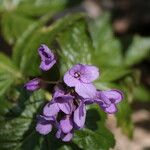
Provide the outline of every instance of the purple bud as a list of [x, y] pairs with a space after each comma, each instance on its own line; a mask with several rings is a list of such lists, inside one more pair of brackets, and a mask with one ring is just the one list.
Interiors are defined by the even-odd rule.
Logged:
[[34, 91], [40, 89], [42, 84], [42, 80], [38, 78], [34, 78], [36, 79], [31, 80], [24, 85], [24, 87], [27, 89], [25, 90]]
[[52, 68], [55, 63], [56, 63], [56, 59], [53, 53], [45, 44], [41, 44], [40, 48], [38, 50], [39, 54], [41, 58], [41, 62], [40, 67], [43, 71], [47, 71]]

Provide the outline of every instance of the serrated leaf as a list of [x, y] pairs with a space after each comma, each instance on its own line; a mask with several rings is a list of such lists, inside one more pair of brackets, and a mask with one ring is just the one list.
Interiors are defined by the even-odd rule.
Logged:
[[[36, 92], [27, 99], [26, 100], [24, 103], [25, 108], [23, 105], [20, 105], [16, 106], [22, 111], [18, 112], [16, 108], [13, 113], [12, 109], [5, 117], [1, 116], [0, 117], [0, 146], [1, 150], [5, 150], [9, 149], [14, 150], [26, 149], [27, 148], [28, 150], [33, 149], [38, 145], [38, 140], [39, 136], [36, 132], [35, 134], [34, 125], [30, 126], [34, 117], [35, 120], [35, 116], [34, 116], [37, 111], [39, 107], [43, 101], [42, 91], [37, 91], [39, 92]], [[21, 113], [19, 117], [16, 117], [16, 113], [20, 113]], [[30, 142], [31, 140], [32, 138], [32, 142]], [[33, 122], [35, 122], [34, 119]]]
[[107, 14], [103, 14], [103, 15], [99, 17], [94, 20], [93, 19], [89, 25], [90, 29], [90, 32], [93, 40], [93, 44], [95, 48], [95, 57], [94, 55], [95, 60], [95, 64], [99, 65], [100, 66], [119, 66], [123, 63], [122, 60], [121, 45], [118, 39], [113, 35], [113, 31], [110, 22], [110, 16]]
[[93, 131], [86, 128], [85, 128], [81, 131], [76, 131], [73, 140], [74, 143], [78, 144], [79, 147], [86, 150], [92, 150], [90, 149], [99, 150], [108, 150], [112, 147], [113, 147], [115, 143], [113, 135], [103, 126], [101, 126], [99, 130], [93, 132]]
[[59, 35], [57, 39], [58, 42], [61, 48], [61, 51], [59, 51], [60, 60], [61, 68], [61, 72], [63, 73], [69, 68], [73, 65], [77, 64], [78, 63], [87, 64], [91, 64], [92, 62], [92, 58], [91, 58], [93, 53], [94, 47], [93, 49], [91, 41], [87, 33], [87, 27], [84, 20], [79, 22], [74, 23], [74, 25], [69, 28], [68, 28], [61, 33]]
[[131, 44], [128, 49], [125, 56], [125, 64], [131, 66], [129, 65], [133, 65], [140, 62], [145, 58], [147, 58], [150, 54], [150, 38], [144, 38], [139, 36], [135, 36], [132, 43]]

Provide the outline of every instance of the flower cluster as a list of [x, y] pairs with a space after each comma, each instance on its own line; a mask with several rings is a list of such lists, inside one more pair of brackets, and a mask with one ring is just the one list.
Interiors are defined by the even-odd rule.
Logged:
[[[36, 131], [41, 134], [45, 135], [51, 132], [53, 126], [57, 129], [56, 137], [61, 139], [66, 142], [72, 140], [74, 130], [78, 130], [83, 128], [85, 123], [86, 117], [86, 105], [97, 103], [103, 111], [110, 114], [115, 113], [117, 109], [116, 105], [123, 99], [123, 95], [121, 91], [112, 89], [103, 91], [104, 90], [97, 90], [93, 83], [99, 76], [99, 70], [96, 66], [81, 64], [76, 64], [64, 74], [63, 81], [55, 86], [53, 95], [51, 100], [44, 106], [43, 110], [42, 115], [38, 116], [38, 119], [36, 127]], [[41, 45], [38, 51], [41, 58], [40, 68], [45, 71], [49, 70], [56, 62], [56, 59], [52, 51], [45, 45]], [[32, 91], [36, 90], [40, 88], [43, 80], [36, 78], [25, 84], [25, 89]]]

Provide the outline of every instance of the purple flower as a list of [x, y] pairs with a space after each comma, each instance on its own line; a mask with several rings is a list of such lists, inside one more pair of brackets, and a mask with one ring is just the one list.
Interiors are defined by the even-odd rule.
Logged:
[[47, 116], [56, 116], [60, 110], [66, 114], [71, 114], [74, 108], [73, 101], [73, 99], [74, 97], [68, 93], [65, 93], [65, 91], [62, 86], [58, 86], [55, 88], [55, 92], [53, 96], [53, 99], [47, 104], [46, 105], [43, 110], [43, 114]]
[[26, 90], [33, 91], [40, 89], [42, 84], [42, 80], [38, 78], [34, 78], [36, 79], [31, 80], [23, 86], [26, 88]]
[[97, 94], [98, 98], [94, 101], [99, 104], [99, 105], [106, 113], [110, 113], [111, 114], [117, 112], [117, 109], [116, 104], [118, 104], [123, 98], [123, 93], [121, 91], [117, 90], [108, 90], [104, 91], [97, 91]]
[[99, 77], [99, 69], [97, 67], [89, 65], [78, 64], [74, 66], [69, 70], [65, 73], [64, 78], [64, 82], [70, 87], [75, 87], [75, 91], [81, 96], [84, 98], [91, 98], [95, 97], [96, 93], [96, 89], [94, 85], [91, 83]]
[[52, 128], [52, 123], [54, 122], [54, 118], [52, 117], [45, 117], [40, 115], [38, 118], [38, 121], [36, 127], [36, 131], [40, 133], [41, 134], [45, 135], [51, 132]]
[[78, 107], [74, 112], [74, 114], [73, 118], [74, 122], [78, 128], [83, 128], [85, 123], [86, 115], [86, 108], [84, 103], [82, 102], [81, 101]]
[[44, 44], [42, 44], [38, 50], [39, 54], [41, 58], [41, 61], [40, 68], [45, 71], [49, 70], [56, 62], [56, 60], [54, 55], [50, 49]]

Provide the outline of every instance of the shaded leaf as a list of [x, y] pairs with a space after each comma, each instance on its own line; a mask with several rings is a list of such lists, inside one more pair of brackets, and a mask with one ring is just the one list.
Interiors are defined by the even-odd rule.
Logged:
[[28, 27], [30, 25], [35, 21], [32, 19], [30, 19], [26, 17], [22, 16], [19, 14], [12, 12], [7, 12], [2, 15], [1, 26], [4, 39], [10, 44], [12, 44], [16, 42], [16, 41], [21, 35]]
[[149, 89], [141, 85], [135, 87], [133, 92], [134, 96], [134, 100], [137, 101], [146, 102], [150, 101], [150, 94]]
[[134, 128], [131, 116], [132, 112], [129, 102], [128, 103], [127, 99], [125, 99], [120, 103], [118, 105], [118, 112], [116, 113], [117, 121], [118, 126], [120, 126], [124, 134], [125, 134], [130, 138], [134, 137], [133, 136], [133, 130]]
[[10, 57], [8, 57], [2, 53], [0, 53], [0, 96], [4, 94], [17, 79], [22, 79], [22, 75], [21, 74], [16, 68], [13, 64], [11, 60], [8, 58]]
[[86, 128], [85, 128], [81, 131], [77, 131], [76, 130], [75, 135], [73, 139], [73, 143], [74, 141], [80, 148], [88, 150], [94, 149], [97, 150], [109, 150], [109, 148], [113, 147], [115, 143], [113, 135], [103, 126], [100, 126], [100, 129], [96, 131], [93, 132], [93, 131]]
[[111, 68], [107, 67], [108, 68], [103, 67], [105, 68], [101, 70], [101, 72], [100, 81], [105, 82], [110, 82], [120, 79], [125, 76], [131, 72], [129, 69], [122, 67], [109, 67]]
[[95, 57], [94, 55], [95, 64], [96, 64], [100, 66], [119, 66], [123, 63], [122, 60], [121, 48], [122, 48], [120, 43], [113, 34], [113, 31], [110, 22], [110, 17], [108, 14], [104, 14], [98, 18], [96, 18], [93, 22], [93, 19], [89, 25], [90, 29], [90, 32], [93, 40], [93, 44], [95, 48]]
[[141, 61], [145, 58], [149, 56], [150, 52], [150, 38], [144, 38], [139, 36], [135, 36], [132, 43], [129, 47], [126, 53], [125, 58], [125, 64], [128, 65], [133, 65], [140, 62]]

